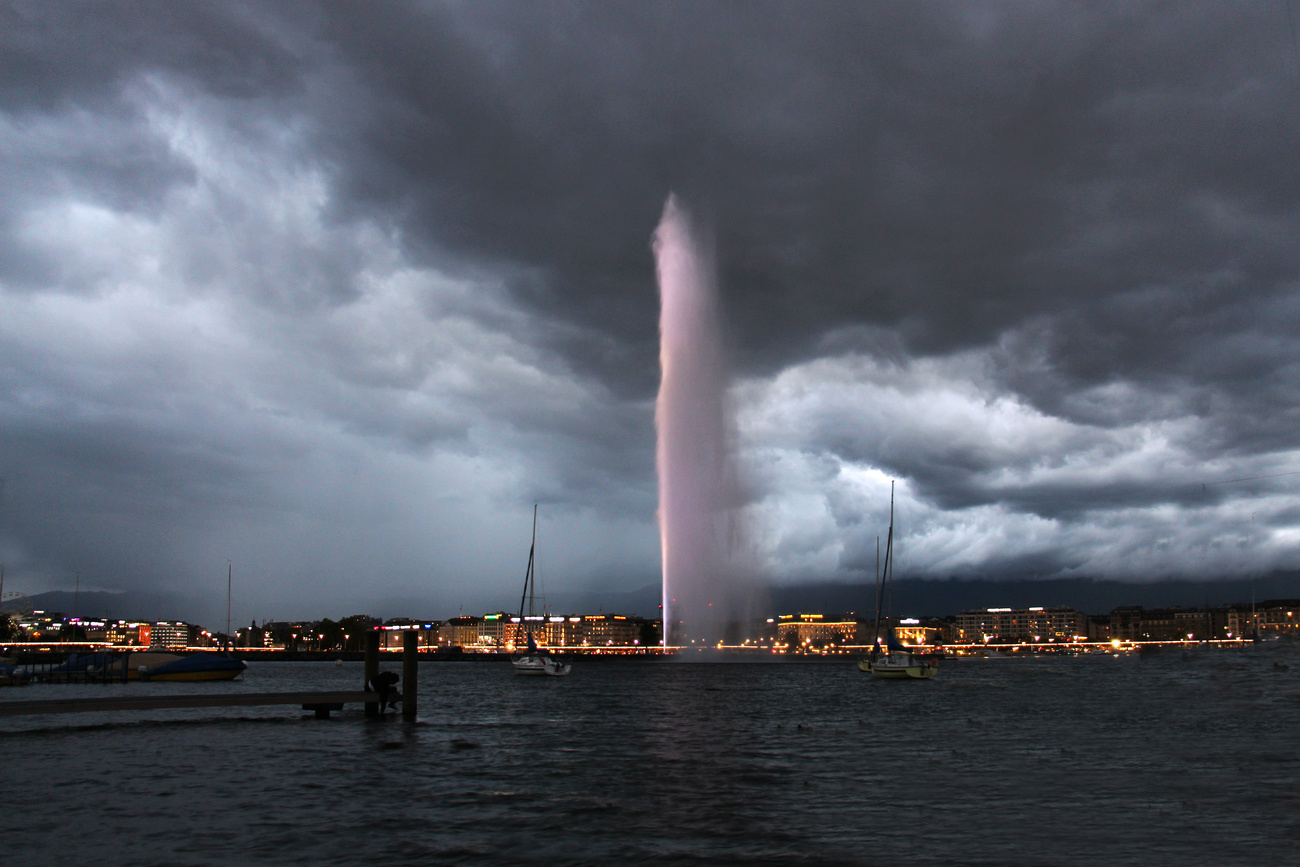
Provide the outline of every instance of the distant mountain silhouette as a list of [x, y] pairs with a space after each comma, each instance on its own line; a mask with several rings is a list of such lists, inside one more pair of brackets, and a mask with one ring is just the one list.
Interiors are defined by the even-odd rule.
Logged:
[[193, 601], [183, 597], [164, 594], [131, 592], [85, 591], [78, 593], [59, 590], [35, 594], [21, 599], [5, 599], [4, 610], [30, 609], [41, 610], [86, 618], [108, 618], [134, 620], [165, 620], [186, 619], [184, 613], [194, 609]]

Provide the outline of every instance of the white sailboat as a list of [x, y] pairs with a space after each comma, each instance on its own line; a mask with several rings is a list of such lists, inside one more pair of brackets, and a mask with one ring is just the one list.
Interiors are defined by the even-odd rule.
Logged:
[[877, 588], [875, 631], [870, 655], [858, 662], [859, 670], [882, 679], [929, 679], [937, 672], [937, 664], [934, 657], [914, 653], [899, 642], [892, 626], [887, 628], [885, 638], [885, 653], [881, 652], [880, 628], [883, 597], [892, 578], [893, 568], [892, 548], [894, 533], [894, 489], [891, 481], [890, 525], [887, 539], [884, 570]]
[[[535, 591], [535, 559], [537, 507], [535, 504], [531, 546], [520, 607], [519, 624], [525, 635], [527, 646], [527, 653], [511, 659], [515, 674], [533, 676], [564, 676], [570, 673], [571, 665], [552, 658], [538, 648], [532, 633]], [[527, 601], [529, 618], [525, 617], [524, 608]]]

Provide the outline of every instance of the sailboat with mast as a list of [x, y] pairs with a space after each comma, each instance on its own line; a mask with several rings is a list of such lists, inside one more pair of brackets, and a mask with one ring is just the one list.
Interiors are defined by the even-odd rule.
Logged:
[[[537, 507], [535, 503], [534, 510], [532, 538], [518, 620], [526, 641], [527, 652], [520, 656], [512, 658], [512, 665], [515, 673], [520, 675], [541, 676], [564, 676], [570, 673], [571, 665], [555, 659], [540, 650], [533, 635], [534, 609], [536, 574], [535, 566]], [[529, 609], [525, 617], [525, 601]]]
[[885, 635], [885, 653], [881, 652], [881, 625], [883, 601], [892, 581], [894, 560], [893, 553], [894, 527], [894, 485], [891, 480], [890, 521], [885, 551], [884, 571], [878, 573], [875, 620], [872, 648], [868, 656], [858, 662], [859, 670], [882, 679], [929, 679], [937, 672], [937, 665], [934, 657], [913, 653], [900, 642], [892, 626], [887, 627]]

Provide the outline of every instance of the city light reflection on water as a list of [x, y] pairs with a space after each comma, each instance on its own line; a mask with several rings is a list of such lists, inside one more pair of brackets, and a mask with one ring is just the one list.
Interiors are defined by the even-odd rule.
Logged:
[[[499, 863], [874, 864], [904, 859], [913, 864], [1240, 864], [1278, 860], [1300, 841], [1300, 803], [1295, 792], [1300, 664], [1291, 645], [1258, 651], [947, 661], [932, 682], [873, 681], [850, 663], [672, 664], [630, 660], [580, 661], [569, 679], [513, 678], [507, 664], [430, 663], [421, 667], [420, 721], [365, 720], [358, 709], [324, 722], [282, 707], [0, 719], [6, 790], [5, 865], [49, 864], [82, 854], [102, 864], [212, 864]], [[208, 687], [254, 691], [357, 688], [360, 664], [255, 663], [245, 682]], [[185, 689], [199, 685], [35, 686], [5, 691], [1, 699], [73, 696], [73, 691]]]

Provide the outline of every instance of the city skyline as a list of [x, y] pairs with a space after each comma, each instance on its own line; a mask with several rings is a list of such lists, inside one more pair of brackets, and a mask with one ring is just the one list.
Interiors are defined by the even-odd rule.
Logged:
[[1300, 569], [1300, 462], [1296, 462], [1300, 244], [1297, 214], [1300, 70], [1289, 7], [1214, 3], [837, 5], [583, 4], [12, 4], [0, 10], [0, 169], [7, 181], [0, 216], [0, 552], [6, 591], [111, 590], [183, 599], [203, 622], [224, 623], [228, 567], [241, 620], [285, 610], [306, 596], [323, 612], [407, 602], [487, 611], [508, 604], [525, 572], [532, 504], [539, 503], [538, 574], [555, 600], [638, 593], [660, 580], [653, 405], [660, 379], [652, 233], [672, 192], [707, 220], [715, 245], [739, 503], [753, 562], [771, 588], [869, 584], [896, 479], [899, 578], [1112, 581], [1249, 579]]
[[[900, 618], [949, 618], [966, 612], [1006, 608], [1069, 608], [1097, 616], [1120, 608], [1174, 609], [1220, 608], [1300, 598], [1300, 573], [1283, 573], [1248, 581], [1130, 583], [1059, 580], [1017, 582], [1013, 584], [996, 581], [903, 581], [894, 589], [891, 615]], [[208, 623], [174, 601], [138, 595], [52, 591], [26, 600], [25, 609], [38, 608], [70, 617]], [[755, 615], [760, 618], [812, 612], [841, 616], [872, 617], [874, 600], [873, 588], [836, 585], [806, 585], [773, 594], [766, 610]], [[514, 613], [507, 605], [473, 611], [460, 604], [454, 611], [435, 612], [429, 604], [403, 602], [361, 611], [329, 611], [306, 615], [307, 604], [288, 611], [231, 618], [237, 628], [247, 623], [298, 622], [365, 617], [381, 622], [410, 619], [443, 621], [457, 617], [480, 617], [489, 613]], [[640, 593], [602, 600], [588, 599], [546, 608], [549, 614], [620, 614], [643, 619], [658, 619], [656, 588], [647, 587]], [[945, 607], [934, 607], [940, 599]]]
[[1062, 650], [1133, 650], [1144, 644], [1205, 644], [1237, 648], [1300, 636], [1300, 600], [1288, 599], [1194, 608], [1121, 606], [1105, 614], [1093, 614], [1068, 606], [1001, 607], [967, 610], [945, 618], [867, 617], [845, 614], [804, 612], [726, 623], [723, 632], [711, 639], [683, 637], [679, 642], [666, 642], [664, 624], [658, 619], [616, 614], [518, 615], [500, 611], [441, 619], [394, 618], [387, 620], [360, 615], [311, 621], [262, 621], [225, 634], [185, 621], [69, 618], [54, 612], [36, 611], [17, 617], [0, 642], [13, 651], [57, 652], [87, 645], [120, 648], [221, 649], [286, 652], [290, 654], [328, 652], [359, 653], [368, 646], [380, 650], [405, 650], [409, 633], [414, 632], [414, 646], [423, 650], [479, 653], [513, 653], [526, 643], [578, 653], [684, 651], [707, 649], [824, 655], [864, 649], [879, 643], [885, 633], [907, 645], [956, 649], [1010, 646]]

